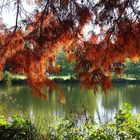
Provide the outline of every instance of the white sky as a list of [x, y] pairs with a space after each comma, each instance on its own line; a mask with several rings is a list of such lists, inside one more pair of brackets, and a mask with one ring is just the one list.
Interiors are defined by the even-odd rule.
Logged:
[[[16, 8], [14, 8], [14, 3], [10, 6], [12, 7], [10, 7], [3, 9], [2, 13], [0, 13], [0, 20], [1, 18], [3, 19], [3, 23], [7, 25], [7, 27], [10, 27], [15, 26], [16, 18]], [[100, 29], [97, 25], [96, 28], [94, 24], [94, 28], [91, 23], [87, 25], [86, 24], [84, 31], [84, 37], [88, 39], [90, 36], [92, 32], [90, 32], [94, 30], [95, 35], [96, 34], [99, 34], [100, 33]], [[26, 11], [32, 13], [35, 9], [36, 5], [34, 4], [29, 4], [24, 0], [22, 2], [22, 4], [23, 6]], [[3, 0], [0, 0], [0, 5], [2, 5]], [[25, 19], [25, 17], [26, 16], [22, 15], [23, 18], [21, 19]], [[140, 3], [140, 2], [138, 2], [138, 6]], [[20, 22], [20, 18], [19, 16], [19, 20]], [[98, 0], [96, 0], [97, 3]]]
[[[6, 8], [8, 9], [4, 8], [2, 13], [0, 13], [0, 19], [3, 18], [3, 22], [5, 25], [6, 23], [8, 27], [13, 26], [15, 25], [16, 19], [16, 8], [14, 8], [14, 3], [12, 3], [11, 7]], [[32, 4], [26, 4], [28, 3], [24, 0], [22, 0], [22, 4], [26, 11], [31, 12], [33, 12], [36, 6], [34, 3], [34, 5]], [[140, 2], [139, 0], [137, 6], [139, 6], [139, 8], [138, 8], [140, 11]], [[2, 4], [3, 0], [0, 0], [0, 7]], [[86, 27], [87, 29], [92, 27]], [[95, 1], [98, 2], [98, 0]], [[23, 14], [22, 17], [24, 17]], [[82, 0], [77, 0], [80, 1]]]
[[[0, 18], [4, 19], [3, 20], [3, 23], [7, 25], [7, 27], [10, 27], [15, 25], [16, 19], [16, 7], [15, 9], [13, 4], [12, 6], [7, 8], [8, 9], [3, 9], [2, 13], [0, 13]], [[27, 12], [31, 12], [34, 11], [35, 7], [35, 6], [27, 4], [24, 0], [23, 2], [22, 2], [24, 7]], [[26, 16], [22, 15], [24, 19], [24, 17]], [[19, 16], [19, 20], [20, 22], [20, 18]]]
[[[15, 26], [16, 18], [16, 7], [15, 9], [13, 8], [14, 6], [13, 4], [10, 8], [9, 6], [7, 10], [3, 9], [3, 11], [0, 15], [0, 19], [1, 18], [3, 19], [3, 23], [6, 24], [7, 27], [10, 27]], [[91, 24], [87, 25], [89, 26], [85, 26], [84, 33], [84, 38], [88, 38], [87, 39], [90, 37], [92, 28], [93, 28]], [[35, 9], [36, 5], [33, 6], [32, 4], [28, 4], [24, 1], [23, 0], [23, 5], [26, 11], [31, 12], [33, 12]], [[99, 33], [99, 28], [96, 27], [96, 33]], [[23, 19], [24, 19], [25, 16], [22, 15]], [[0, 4], [1, 4], [1, 0], [0, 0]], [[20, 18], [19, 16], [19, 20], [20, 22]]]

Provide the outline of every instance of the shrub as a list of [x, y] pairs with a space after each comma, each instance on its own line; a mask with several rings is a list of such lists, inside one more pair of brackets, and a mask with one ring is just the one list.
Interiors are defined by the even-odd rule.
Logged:
[[12, 117], [7, 120], [2, 116], [0, 118], [0, 140], [41, 140], [42, 138], [39, 132], [35, 126], [31, 123], [31, 121], [24, 118], [23, 117], [15, 116]]
[[116, 115], [113, 121], [106, 124], [94, 124], [90, 118], [85, 119], [84, 117], [73, 117], [75, 118], [74, 120], [70, 118], [66, 118], [60, 121], [61, 123], [56, 127], [51, 127], [47, 133], [48, 139], [63, 140], [133, 140], [131, 139], [139, 140], [140, 138], [140, 115], [134, 116], [131, 111], [131, 107], [129, 104], [125, 103], [126, 104], [123, 104], [121, 108]]

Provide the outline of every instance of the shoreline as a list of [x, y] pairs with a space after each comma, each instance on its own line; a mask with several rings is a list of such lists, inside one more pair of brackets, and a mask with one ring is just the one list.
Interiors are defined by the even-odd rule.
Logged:
[[[73, 84], [80, 83], [80, 80], [72, 78], [68, 79], [59, 78], [56, 78], [52, 79], [54, 82], [62, 84]], [[115, 84], [140, 84], [140, 80], [133, 80], [125, 79], [121, 79], [117, 78], [119, 79], [112, 79], [112, 83]], [[13, 84], [27, 84], [27, 80], [25, 79], [12, 79], [11, 82]], [[1, 80], [0, 83], [0, 85], [5, 84], [6, 84], [6, 80]]]

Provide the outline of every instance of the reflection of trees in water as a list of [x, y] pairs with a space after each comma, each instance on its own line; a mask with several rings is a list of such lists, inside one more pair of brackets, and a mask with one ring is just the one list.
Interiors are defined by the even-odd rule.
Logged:
[[0, 115], [3, 115], [8, 117], [9, 116], [16, 114], [20, 114], [19, 110], [18, 112], [19, 106], [18, 105], [13, 108], [13, 104], [17, 103], [16, 102], [15, 98], [11, 98], [13, 97], [5, 92], [6, 91], [0, 90]]
[[[43, 118], [43, 117], [48, 119], [52, 117], [52, 116], [61, 117], [69, 114], [70, 113], [77, 113], [77, 112], [82, 115], [83, 115], [84, 111], [85, 111], [91, 115], [97, 114], [98, 118], [102, 118], [106, 116], [106, 118], [117, 111], [122, 102], [128, 102], [134, 107], [138, 110], [140, 106], [140, 86], [138, 85], [127, 85], [117, 86], [111, 91], [106, 95], [102, 94], [95, 95], [90, 91], [86, 89], [80, 90], [80, 89], [79, 85], [75, 84], [68, 84], [64, 85], [60, 85], [63, 90], [64, 94], [65, 102], [61, 102], [60, 99], [60, 91], [53, 91], [52, 93], [48, 93], [46, 88], [46, 95], [48, 96], [48, 100], [44, 100], [40, 98], [36, 97], [31, 94], [30, 89], [26, 85], [18, 86], [12, 86], [11, 93], [10, 93], [12, 98], [17, 100], [13, 103], [4, 102], [6, 101], [0, 99], [0, 113], [4, 114], [6, 109], [8, 114], [12, 114], [10, 113], [21, 112], [32, 118], [39, 119]], [[0, 86], [0, 94], [5, 91], [5, 87]], [[16, 106], [21, 106], [20, 108]]]
[[102, 95], [102, 106], [106, 109], [110, 110], [117, 109], [119, 105], [119, 101], [120, 97], [119, 98], [120, 94], [120, 91], [116, 88], [114, 89], [113, 89], [106, 94], [107, 95]]
[[79, 85], [75, 84], [71, 84], [73, 85], [64, 85], [63, 87], [65, 95], [66, 100], [66, 104], [63, 105], [63, 107], [66, 113], [74, 112], [72, 113], [81, 112], [82, 112], [86, 111], [93, 115], [97, 105], [96, 104], [96, 96], [90, 91], [86, 89], [80, 89]]
[[[61, 91], [53, 91], [52, 93], [48, 93], [46, 88], [46, 93], [48, 97], [48, 99], [47, 101], [37, 97], [33, 96], [32, 95], [29, 89], [26, 85], [12, 87], [11, 92], [11, 96], [18, 101], [16, 101], [16, 103], [8, 105], [10, 106], [10, 111], [18, 106], [22, 106], [22, 108], [20, 108], [21, 111], [28, 116], [33, 117], [39, 118], [44, 117], [56, 116], [60, 117], [64, 115], [68, 115], [69, 113], [82, 112], [85, 110], [91, 114], [94, 114], [94, 111], [96, 107], [96, 98], [92, 92], [85, 90], [87, 89], [81, 90], [80, 89], [79, 85], [75, 85], [73, 84], [71, 85], [62, 85], [62, 88], [64, 92], [65, 100], [66, 100], [65, 104], [62, 104], [59, 99], [59, 92]], [[5, 89], [3, 86], [3, 90], [1, 87], [0, 91], [4, 90]]]
[[124, 91], [125, 101], [131, 104], [132, 106], [133, 108], [133, 106], [136, 107], [137, 110], [139, 110], [140, 106], [140, 85], [128, 85], [127, 88], [123, 89]]
[[113, 90], [109, 92], [107, 96], [102, 96], [102, 104], [105, 109], [110, 110], [118, 109], [121, 104], [121, 103], [126, 102], [130, 103], [133, 106], [131, 107], [136, 107], [137, 111], [139, 109], [140, 105], [140, 86], [138, 85], [118, 85], [120, 86], [116, 86]]

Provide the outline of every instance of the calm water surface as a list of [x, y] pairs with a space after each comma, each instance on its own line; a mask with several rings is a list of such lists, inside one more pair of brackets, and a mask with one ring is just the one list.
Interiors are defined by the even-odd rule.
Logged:
[[[64, 94], [59, 91], [53, 91], [52, 93], [48, 93], [46, 88], [46, 94], [48, 98], [47, 100], [43, 99], [40, 98], [32, 95], [30, 90], [28, 86], [26, 85], [16, 85], [9, 87], [4, 86], [0, 85], [0, 115], [3, 115], [10, 116], [14, 114], [22, 114], [32, 119], [32, 121], [36, 121], [42, 118], [44, 118], [48, 119], [53, 116], [57, 117], [58, 118], [63, 117], [70, 114], [71, 113], [75, 113], [77, 112], [82, 114], [86, 109], [87, 114], [93, 117], [94, 117], [95, 121], [106, 122], [113, 119], [115, 114], [120, 107], [123, 102], [127, 102], [131, 104], [133, 113], [140, 113], [140, 85], [116, 85], [114, 89], [110, 91], [105, 95], [100, 92], [96, 95], [90, 90], [85, 89], [81, 90], [78, 84], [66, 84], [64, 85], [60, 85], [64, 92]], [[6, 94], [7, 92], [8, 96]]]

